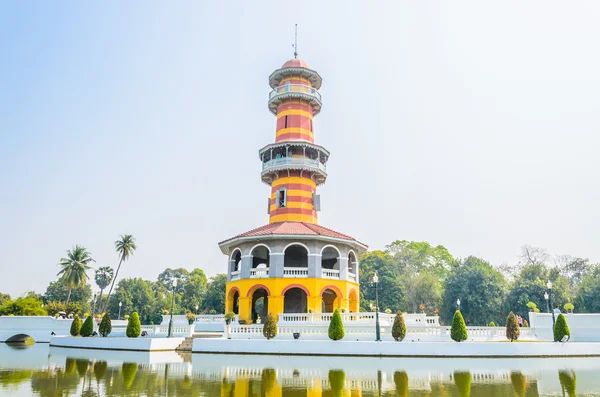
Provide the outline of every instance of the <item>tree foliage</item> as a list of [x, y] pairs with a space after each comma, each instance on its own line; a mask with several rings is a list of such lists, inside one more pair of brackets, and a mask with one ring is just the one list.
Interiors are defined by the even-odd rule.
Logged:
[[111, 286], [108, 293], [105, 305], [102, 308], [101, 312], [105, 312], [110, 300], [110, 297], [119, 273], [122, 263], [128, 260], [130, 256], [134, 254], [137, 248], [134, 237], [129, 234], [121, 235], [119, 239], [115, 241], [114, 245], [116, 251], [119, 256], [119, 261], [117, 269], [111, 283]]
[[225, 294], [226, 290], [227, 274], [219, 274], [212, 278], [210, 283], [205, 294], [203, 303], [204, 311], [209, 312], [210, 310], [214, 310], [218, 313], [225, 313]]
[[81, 326], [81, 322], [79, 316], [77, 315], [75, 315], [72, 321], [70, 329], [70, 334], [73, 336], [78, 336], [80, 333]]
[[506, 326], [506, 335], [507, 339], [511, 341], [511, 342], [518, 339], [520, 335], [520, 329], [515, 314], [511, 311], [507, 317]]
[[68, 291], [66, 303], [69, 303], [71, 291], [74, 287], [86, 285], [88, 278], [87, 271], [91, 269], [90, 263], [94, 261], [89, 252], [83, 246], [75, 245], [72, 250], [68, 250], [66, 257], [61, 258], [59, 265], [61, 269], [56, 276], [60, 276], [60, 280], [66, 287]]
[[451, 339], [457, 342], [461, 342], [467, 340], [468, 336], [465, 322], [459, 310], [456, 310], [452, 321], [451, 328]]
[[99, 332], [101, 336], [106, 337], [110, 334], [112, 330], [112, 326], [110, 314], [109, 313], [105, 313], [103, 317], [99, 326]]
[[341, 315], [338, 309], [335, 309], [332, 316], [328, 330], [328, 335], [330, 339], [335, 341], [343, 339], [345, 335], [344, 325], [343, 324]]
[[140, 336], [141, 332], [141, 325], [138, 313], [137, 312], [133, 312], [128, 321], [128, 324], [126, 330], [126, 336], [130, 338], [136, 338]]
[[43, 316], [48, 314], [46, 310], [42, 306], [42, 301], [37, 299], [32, 296], [28, 296], [24, 297], [20, 297], [15, 300], [6, 300], [0, 307], [0, 315], [29, 316]]
[[94, 331], [94, 325], [92, 316], [88, 316], [84, 321], [82, 327], [81, 325], [80, 334], [83, 337], [87, 337], [91, 336]]
[[406, 334], [406, 327], [404, 319], [401, 312], [399, 310], [396, 314], [392, 327], [392, 336], [395, 340], [396, 341], [401, 341], [405, 338]]
[[269, 313], [266, 318], [265, 322], [263, 326], [263, 336], [269, 340], [273, 338], [277, 335], [277, 325], [274, 316], [270, 313]]

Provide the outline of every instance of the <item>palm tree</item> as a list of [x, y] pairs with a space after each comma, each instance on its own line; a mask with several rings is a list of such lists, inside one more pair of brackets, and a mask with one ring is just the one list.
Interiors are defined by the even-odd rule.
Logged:
[[[105, 266], [97, 269], [95, 273], [95, 281], [100, 289], [100, 296], [98, 301], [99, 303], [98, 307], [102, 307], [102, 297], [103, 291], [111, 282], [113, 280], [114, 272], [112, 268], [107, 266]], [[95, 310], [95, 305], [94, 308]]]
[[122, 263], [128, 259], [132, 255], [133, 255], [137, 247], [136, 248], [135, 240], [132, 235], [128, 234], [126, 235], [121, 235], [119, 240], [115, 241], [115, 248], [119, 256], [119, 262], [115, 276], [112, 281], [111, 286], [109, 292], [107, 296], [106, 302], [101, 312], [104, 313], [108, 305], [110, 297]]
[[89, 252], [82, 246], [76, 245], [72, 250], [68, 250], [66, 258], [61, 258], [59, 264], [63, 269], [57, 273], [57, 276], [61, 276], [60, 280], [68, 287], [68, 295], [66, 304], [69, 304], [72, 288], [80, 285], [84, 286], [87, 282], [88, 278], [86, 271], [91, 269], [90, 262], [94, 261]]

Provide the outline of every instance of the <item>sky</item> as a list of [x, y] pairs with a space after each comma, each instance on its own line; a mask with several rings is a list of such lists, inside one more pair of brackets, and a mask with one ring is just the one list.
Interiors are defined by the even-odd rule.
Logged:
[[300, 2], [208, 1], [2, 2], [0, 11], [0, 291], [16, 295], [32, 290], [42, 293], [59, 270], [57, 263], [75, 244], [86, 246], [100, 266], [117, 266], [113, 243], [122, 234], [134, 234], [139, 248], [123, 267], [119, 277], [142, 277], [153, 281], [166, 267], [202, 268], [209, 277], [226, 271], [227, 258], [218, 249], [218, 242], [269, 222], [264, 203], [270, 189], [261, 182], [258, 150], [275, 139], [275, 118], [268, 110], [268, 76], [293, 56], [294, 24], [299, 26], [298, 56], [322, 76], [323, 110], [315, 119], [315, 141], [330, 150], [327, 183], [319, 189], [322, 203], [319, 224], [350, 235], [378, 250], [398, 238], [444, 245], [455, 257], [478, 256], [496, 265], [516, 263], [522, 244], [547, 248], [552, 253], [573, 255], [599, 262], [600, 144], [600, 53], [597, 49], [600, 32], [600, 3], [593, 1], [414, 2], [402, 1], [304, 1]]

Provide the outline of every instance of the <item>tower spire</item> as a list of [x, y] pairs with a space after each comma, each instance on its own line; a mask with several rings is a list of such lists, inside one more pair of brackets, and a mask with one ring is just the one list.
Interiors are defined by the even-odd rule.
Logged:
[[295, 35], [294, 52], [294, 58], [297, 58], [298, 53], [297, 50], [297, 35], [298, 33], [297, 24], [295, 24]]

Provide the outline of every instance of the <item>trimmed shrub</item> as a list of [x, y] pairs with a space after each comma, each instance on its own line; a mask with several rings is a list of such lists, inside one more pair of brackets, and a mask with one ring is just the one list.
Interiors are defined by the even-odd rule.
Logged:
[[396, 388], [396, 392], [399, 397], [408, 397], [409, 393], [408, 385], [408, 377], [405, 371], [400, 372], [396, 371], [393, 376], [394, 382]]
[[527, 320], [523, 320], [523, 327], [529, 327], [529, 324]]
[[461, 342], [467, 340], [468, 336], [465, 322], [463, 317], [460, 311], [456, 310], [455, 314], [454, 314], [451, 326], [451, 339], [457, 342]]
[[335, 310], [332, 316], [328, 330], [328, 335], [330, 339], [335, 341], [340, 340], [345, 336], [345, 332], [343, 324], [341, 315], [338, 309]]
[[132, 338], [138, 338], [141, 333], [141, 325], [138, 314], [137, 312], [133, 312], [128, 321], [128, 324], [126, 330], [126, 336]]
[[564, 309], [568, 312], [571, 313], [574, 309], [574, 305], [571, 303], [567, 303], [564, 305]]
[[518, 339], [520, 335], [520, 328], [517, 322], [517, 319], [514, 313], [512, 311], [508, 314], [506, 324], [506, 335], [507, 339], [511, 341], [511, 342]]
[[526, 393], [527, 385], [527, 380], [525, 376], [520, 372], [517, 372], [513, 371], [510, 375], [512, 385], [514, 389], [516, 397], [524, 397]]
[[274, 388], [277, 383], [276, 377], [276, 373], [275, 369], [271, 368], [266, 368], [262, 370], [261, 377], [261, 386], [264, 395], [268, 395], [272, 393]]
[[89, 365], [90, 361], [86, 359], [77, 359], [75, 360], [77, 372], [80, 377], [84, 377], [87, 372]]
[[328, 378], [330, 387], [332, 394], [336, 397], [340, 397], [344, 395], [345, 383], [345, 372], [342, 370], [330, 370], [328, 374]]
[[460, 397], [469, 397], [471, 393], [471, 383], [472, 377], [470, 372], [454, 372], [454, 381], [459, 393]]
[[269, 313], [263, 326], [263, 336], [267, 338], [269, 340], [277, 335], [277, 325], [275, 319], [271, 313]]
[[491, 321], [489, 324], [490, 327], [496, 327], [496, 325], [494, 321]]
[[526, 305], [530, 310], [530, 311], [534, 311], [537, 307], [537, 305], [533, 302], [529, 301]]
[[138, 365], [137, 363], [123, 363], [122, 365], [122, 369], [123, 383], [128, 390], [131, 386], [136, 376]]
[[83, 323], [83, 324], [80, 330], [80, 335], [83, 337], [87, 337], [91, 336], [94, 331], [93, 317], [89, 316], [88, 316]]
[[196, 318], [196, 315], [194, 313], [188, 312], [186, 314], [186, 319], [188, 320], [188, 324], [191, 325], [193, 324]]
[[107, 362], [105, 361], [96, 361], [94, 364], [93, 368], [94, 376], [97, 382], [104, 378], [105, 374], [107, 370]]
[[570, 339], [570, 332], [565, 316], [561, 313], [557, 316], [556, 322], [554, 328], [554, 340], [557, 341], [562, 341], [562, 340], [564, 336], [568, 336], [567, 340]]
[[101, 322], [99, 326], [99, 332], [102, 337], [106, 337], [107, 336], [111, 333], [112, 329], [111, 319], [109, 313], [106, 313], [102, 318]]
[[559, 370], [559, 379], [562, 389], [567, 392], [568, 397], [576, 397], [576, 377], [575, 372], [571, 371], [563, 370]]
[[78, 315], [75, 315], [71, 325], [70, 332], [71, 335], [74, 336], [78, 336], [80, 333], [81, 326], [81, 322]]
[[406, 327], [404, 319], [401, 312], [399, 310], [396, 314], [393, 324], [391, 333], [395, 341], [401, 341], [405, 338], [406, 334]]

